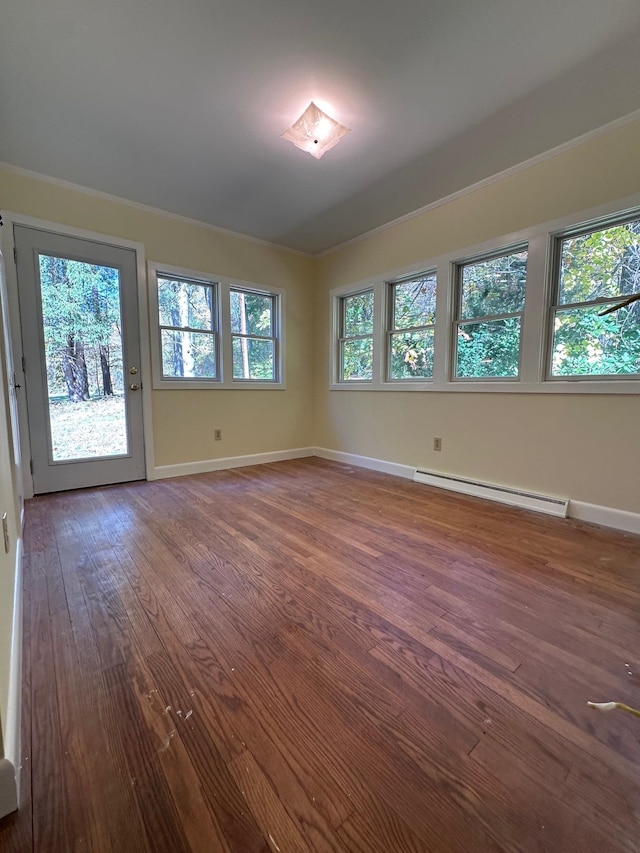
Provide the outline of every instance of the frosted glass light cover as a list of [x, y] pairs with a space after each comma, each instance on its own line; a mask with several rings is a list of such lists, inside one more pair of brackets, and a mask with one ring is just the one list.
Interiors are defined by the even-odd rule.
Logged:
[[311, 102], [300, 118], [281, 136], [317, 159], [321, 158], [325, 152], [334, 147], [341, 138], [351, 131], [350, 129], [342, 125], [330, 117]]

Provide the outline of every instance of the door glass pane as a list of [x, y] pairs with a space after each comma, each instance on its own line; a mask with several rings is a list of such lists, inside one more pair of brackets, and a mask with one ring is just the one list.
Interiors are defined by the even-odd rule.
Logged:
[[52, 455], [52, 461], [65, 461], [128, 454], [128, 443], [124, 391], [123, 351], [121, 333], [120, 278], [118, 269], [59, 257], [39, 254], [40, 285]]

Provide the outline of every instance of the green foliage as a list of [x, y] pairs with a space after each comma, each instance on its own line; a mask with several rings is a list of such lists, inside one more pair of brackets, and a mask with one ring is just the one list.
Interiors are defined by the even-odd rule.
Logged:
[[262, 339], [239, 337], [233, 337], [233, 377], [237, 379], [269, 380], [273, 381], [275, 377], [274, 370], [274, 342], [270, 339]]
[[106, 388], [112, 386], [121, 392], [123, 384], [119, 276], [118, 269], [47, 255], [39, 255], [40, 289], [49, 396], [58, 396], [65, 390], [70, 400], [88, 399], [90, 387], [97, 396], [109, 392]]
[[390, 355], [390, 377], [394, 379], [430, 379], [433, 375], [434, 333], [431, 329], [419, 332], [409, 332], [393, 333], [390, 337], [391, 350]]
[[267, 337], [272, 337], [273, 307], [273, 297], [262, 294], [232, 290], [230, 294], [231, 304], [231, 329], [232, 333], [246, 334]]
[[390, 337], [390, 357], [389, 374], [391, 379], [427, 379], [433, 376], [434, 327], [436, 307], [436, 275], [432, 274], [409, 281], [392, 284], [393, 314], [393, 331]]
[[524, 306], [526, 283], [527, 251], [524, 250], [499, 257], [464, 265], [461, 271], [461, 297], [460, 320], [522, 312]]
[[373, 375], [373, 346], [374, 296], [373, 291], [366, 292], [346, 297], [342, 300], [342, 336], [347, 339], [342, 341], [341, 348], [342, 376], [343, 380], [371, 380]]
[[373, 376], [373, 337], [367, 338], [359, 338], [348, 340], [342, 342], [342, 378], [345, 380], [371, 380]]
[[458, 328], [456, 376], [461, 377], [477, 377], [485, 378], [514, 377], [518, 375], [519, 362], [521, 321], [519, 317], [476, 323], [461, 324]]
[[232, 290], [230, 295], [231, 303], [231, 321], [233, 360], [233, 375], [234, 379], [275, 380], [275, 374], [273, 328], [274, 298], [268, 295], [237, 290]]
[[[461, 269], [461, 301], [460, 318], [466, 320], [521, 312], [524, 307], [526, 280], [527, 251], [522, 251], [466, 265]], [[458, 328], [456, 373], [457, 377], [480, 378], [518, 377], [519, 365], [521, 318], [517, 317], [461, 323]]]
[[559, 291], [558, 304], [572, 304], [632, 294], [640, 291], [640, 220], [561, 240], [561, 249]]
[[374, 311], [374, 295], [372, 290], [367, 292], [346, 297], [343, 300], [343, 329], [342, 336], [348, 338], [363, 335], [369, 335], [373, 334]]
[[640, 302], [601, 317], [597, 313], [615, 302], [580, 305], [575, 304], [606, 299], [613, 300], [640, 292], [640, 220], [561, 240], [559, 293], [558, 300], [560, 305], [574, 305], [570, 308], [558, 308], [555, 314], [552, 354], [552, 374], [556, 376], [619, 375], [640, 374]]
[[217, 374], [216, 355], [216, 344], [214, 335], [213, 286], [175, 279], [158, 278], [158, 301], [160, 325], [170, 327], [161, 329], [162, 374], [166, 377], [215, 378]]
[[556, 313], [552, 359], [552, 374], [558, 376], [640, 374], [640, 302], [632, 305], [602, 317], [598, 316], [600, 305], [563, 310]]

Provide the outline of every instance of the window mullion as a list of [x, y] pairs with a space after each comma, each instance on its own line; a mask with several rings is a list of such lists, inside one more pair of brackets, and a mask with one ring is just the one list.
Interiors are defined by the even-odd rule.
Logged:
[[455, 283], [453, 279], [454, 266], [447, 260], [441, 260], [436, 267], [436, 279], [437, 283], [436, 296], [436, 320], [434, 332], [434, 350], [433, 381], [440, 385], [445, 385], [449, 378], [451, 369], [451, 347], [452, 329], [451, 320], [454, 315], [455, 293]]
[[551, 242], [546, 233], [530, 238], [529, 245], [527, 267], [527, 278], [521, 334], [520, 369], [520, 378], [523, 383], [536, 383], [543, 380], [547, 354], [546, 333], [547, 307], [549, 299], [549, 278]]

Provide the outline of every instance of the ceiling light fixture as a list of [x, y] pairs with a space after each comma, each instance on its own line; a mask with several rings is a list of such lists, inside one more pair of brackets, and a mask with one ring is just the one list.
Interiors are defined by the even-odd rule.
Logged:
[[340, 139], [350, 132], [350, 129], [342, 125], [330, 117], [311, 102], [300, 118], [281, 136], [317, 159], [321, 158], [325, 152], [335, 146]]

